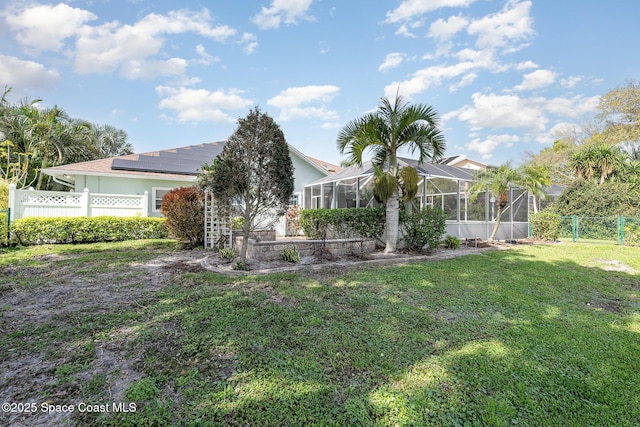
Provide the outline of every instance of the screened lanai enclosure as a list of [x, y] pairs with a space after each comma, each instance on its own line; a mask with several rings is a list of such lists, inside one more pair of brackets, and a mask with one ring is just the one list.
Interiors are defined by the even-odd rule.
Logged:
[[[420, 178], [418, 192], [413, 202], [416, 208], [429, 207], [442, 209], [447, 217], [446, 233], [461, 238], [474, 238], [487, 239], [494, 227], [498, 209], [495, 198], [491, 197], [490, 192], [483, 192], [472, 196], [468, 191], [472, 181], [472, 169], [429, 163], [420, 164], [415, 160], [404, 158], [398, 158], [399, 167], [411, 166], [416, 169]], [[304, 209], [333, 208], [363, 208], [380, 206], [373, 196], [374, 170], [370, 162], [366, 162], [361, 166], [354, 165], [305, 186], [303, 205]], [[496, 240], [520, 239], [528, 236], [529, 197], [526, 190], [515, 187], [509, 189], [509, 204], [502, 213], [500, 228], [495, 236]]]

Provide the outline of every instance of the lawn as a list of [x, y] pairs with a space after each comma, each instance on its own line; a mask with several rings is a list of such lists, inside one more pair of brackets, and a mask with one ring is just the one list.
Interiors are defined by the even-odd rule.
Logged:
[[[75, 413], [47, 414], [49, 421], [82, 425], [246, 425], [513, 426], [632, 426], [640, 424], [640, 249], [581, 243], [521, 246], [451, 259], [398, 266], [318, 272], [226, 277], [177, 262], [153, 269], [159, 259], [169, 259], [180, 251], [168, 241], [42, 247], [0, 251], [0, 357], [4, 370], [12, 369], [15, 374], [0, 377], [0, 400], [76, 405]], [[36, 295], [55, 297], [61, 288], [75, 285], [86, 303], [65, 296], [63, 305], [34, 317], [13, 307], [19, 294], [27, 306]], [[78, 403], [89, 405], [135, 404], [135, 412], [79, 412]], [[0, 421], [19, 423], [47, 419], [40, 409], [37, 414], [2, 414]], [[25, 371], [19, 364], [30, 361], [37, 366]]]

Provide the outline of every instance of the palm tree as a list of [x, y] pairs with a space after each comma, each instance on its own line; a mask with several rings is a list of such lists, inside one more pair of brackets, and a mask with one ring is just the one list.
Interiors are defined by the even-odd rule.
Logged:
[[484, 170], [479, 170], [473, 173], [473, 182], [468, 191], [475, 197], [482, 192], [488, 191], [496, 200], [498, 211], [495, 218], [495, 225], [488, 239], [489, 243], [493, 241], [499, 228], [502, 214], [505, 208], [509, 203], [509, 188], [515, 186], [523, 188], [535, 196], [544, 196], [543, 188], [551, 183], [549, 174], [539, 168], [528, 166], [524, 166], [513, 169], [510, 164], [506, 163], [497, 168], [488, 168]]
[[618, 147], [604, 144], [598, 144], [596, 145], [591, 145], [574, 153], [571, 159], [571, 165], [574, 169], [578, 179], [584, 178], [590, 180], [598, 179], [600, 184], [604, 183], [622, 169], [625, 157], [622, 152]]
[[393, 104], [388, 98], [382, 98], [376, 111], [367, 114], [346, 124], [337, 136], [337, 144], [341, 153], [348, 155], [346, 163], [362, 165], [364, 153], [369, 150], [372, 155], [372, 163], [384, 173], [377, 181], [386, 184], [388, 190], [382, 199], [386, 204], [386, 220], [385, 227], [386, 239], [385, 253], [395, 252], [399, 233], [399, 203], [400, 193], [399, 182], [400, 172], [397, 159], [398, 152], [404, 149], [412, 153], [418, 152], [419, 162], [438, 159], [444, 154], [445, 148], [444, 137], [438, 127], [439, 118], [433, 107], [422, 104], [408, 104], [397, 94]]

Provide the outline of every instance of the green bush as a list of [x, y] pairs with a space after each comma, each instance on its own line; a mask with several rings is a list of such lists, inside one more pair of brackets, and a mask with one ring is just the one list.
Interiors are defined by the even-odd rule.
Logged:
[[8, 230], [7, 226], [8, 212], [4, 212], [0, 210], [0, 246], [2, 245], [6, 245], [9, 243], [8, 240]]
[[287, 262], [294, 263], [298, 263], [300, 260], [300, 255], [296, 247], [291, 247], [293, 248], [286, 248], [282, 250], [280, 254], [282, 259]]
[[379, 208], [350, 208], [348, 209], [308, 209], [300, 211], [300, 225], [305, 235], [312, 239], [325, 239], [329, 237], [340, 238], [350, 237], [361, 238], [372, 238], [380, 241], [384, 230], [385, 213], [383, 209]]
[[456, 237], [451, 235], [447, 235], [444, 240], [443, 242], [445, 247], [449, 249], [457, 249], [460, 247], [461, 243], [460, 239]]
[[410, 213], [401, 210], [400, 218], [401, 226], [403, 230], [402, 237], [405, 249], [411, 251], [416, 252], [421, 251], [425, 246], [429, 249], [433, 249], [437, 248], [446, 229], [446, 215], [442, 210], [438, 209], [424, 208], [424, 209]]
[[30, 217], [17, 220], [11, 223], [11, 236], [12, 242], [22, 245], [30, 245], [46, 243], [86, 243], [145, 239], [165, 238], [168, 236], [164, 218], [138, 217], [120, 217], [103, 216], [99, 217], [58, 217], [52, 218]]
[[170, 235], [186, 247], [193, 247], [202, 246], [204, 242], [204, 192], [196, 186], [190, 187], [182, 187], [174, 189], [165, 194], [162, 200], [161, 212], [166, 219], [166, 225]]
[[576, 215], [582, 217], [606, 217], [622, 215], [629, 216], [640, 216], [640, 190], [622, 182], [613, 181], [600, 184], [584, 180], [578, 180], [569, 185], [563, 192], [552, 204], [548, 209], [562, 216], [569, 216]]
[[232, 248], [220, 248], [219, 253], [220, 257], [224, 259], [233, 259], [236, 255], [235, 250]]
[[531, 215], [532, 233], [532, 237], [536, 239], [553, 240], [557, 240], [559, 236], [560, 232], [561, 216], [555, 213], [550, 211], [544, 211]]
[[631, 246], [640, 246], [640, 225], [636, 224], [629, 224], [624, 227], [624, 244]]

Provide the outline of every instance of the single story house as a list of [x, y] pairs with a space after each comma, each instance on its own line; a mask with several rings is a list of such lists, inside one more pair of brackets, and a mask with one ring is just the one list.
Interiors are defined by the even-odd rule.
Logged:
[[[209, 163], [222, 152], [225, 141], [214, 142], [137, 154], [133, 154], [47, 168], [41, 171], [53, 178], [55, 182], [70, 188], [73, 192], [83, 192], [86, 188], [91, 193], [119, 195], [148, 195], [147, 210], [149, 216], [161, 216], [160, 209], [162, 198], [168, 191], [177, 187], [194, 185], [203, 164]], [[304, 206], [304, 186], [308, 183], [327, 176], [341, 167], [305, 155], [289, 144], [289, 150], [294, 168], [294, 191], [291, 204]], [[275, 229], [278, 235], [284, 234], [284, 223]]]

